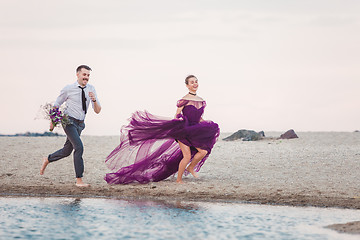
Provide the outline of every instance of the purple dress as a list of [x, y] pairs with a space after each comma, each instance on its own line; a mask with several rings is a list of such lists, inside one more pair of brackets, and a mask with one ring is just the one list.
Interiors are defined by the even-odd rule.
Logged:
[[[106, 159], [106, 165], [113, 172], [106, 174], [105, 179], [109, 184], [126, 184], [134, 182], [144, 183], [160, 181], [169, 177], [177, 172], [179, 164], [183, 157], [181, 150], [177, 141], [179, 141], [190, 147], [192, 158], [197, 152], [196, 148], [204, 149], [208, 151], [207, 155], [195, 166], [194, 170], [198, 172], [208, 157], [219, 135], [219, 125], [211, 121], [200, 121], [206, 105], [206, 101], [197, 101], [180, 99], [177, 104], [178, 107], [184, 107], [181, 114], [178, 115], [176, 119], [168, 119], [155, 116], [147, 112], [138, 111], [134, 113], [130, 119], [130, 124], [121, 128], [120, 145], [114, 149]], [[184, 174], [189, 174], [186, 170]]]

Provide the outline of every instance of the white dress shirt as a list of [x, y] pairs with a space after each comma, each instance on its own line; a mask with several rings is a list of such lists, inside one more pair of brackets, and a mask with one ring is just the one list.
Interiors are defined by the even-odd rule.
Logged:
[[[80, 86], [78, 82], [65, 86], [61, 91], [60, 94], [56, 100], [54, 104], [54, 106], [58, 107], [61, 106], [65, 101], [66, 103], [66, 107], [64, 111], [65, 114], [69, 115], [69, 116], [79, 120], [84, 120], [85, 118], [85, 113], [83, 109], [82, 108], [82, 89], [78, 87]], [[84, 89], [86, 100], [86, 108], [87, 110], [90, 102], [92, 103], [92, 107], [94, 110], [94, 102], [92, 102], [90, 97], [89, 96], [89, 92], [93, 92], [94, 93], [96, 98], [96, 102], [100, 105], [99, 100], [98, 102], [96, 91], [93, 85], [87, 84]]]

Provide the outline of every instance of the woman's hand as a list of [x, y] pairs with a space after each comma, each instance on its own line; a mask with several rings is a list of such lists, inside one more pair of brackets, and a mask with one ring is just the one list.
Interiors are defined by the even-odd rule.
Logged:
[[179, 114], [176, 114], [174, 119], [183, 120], [183, 116], [180, 112]]

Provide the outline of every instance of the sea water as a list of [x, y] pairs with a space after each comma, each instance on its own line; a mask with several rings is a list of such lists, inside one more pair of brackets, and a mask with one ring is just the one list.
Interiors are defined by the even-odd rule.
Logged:
[[8, 197], [0, 197], [0, 239], [167, 239], [287, 239], [360, 239], [359, 235], [340, 234], [324, 227], [330, 224], [360, 220], [360, 210], [330, 208], [296, 207], [262, 205], [238, 203], [196, 202], [184, 201], [165, 201], [129, 200], [86, 198], [62, 198]]

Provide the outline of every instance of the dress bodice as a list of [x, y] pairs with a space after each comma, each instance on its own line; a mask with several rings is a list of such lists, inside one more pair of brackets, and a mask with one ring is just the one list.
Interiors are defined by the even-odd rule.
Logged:
[[204, 101], [197, 101], [181, 99], [181, 100], [178, 101], [177, 106], [179, 107], [183, 107], [182, 111], [183, 117], [185, 117], [189, 123], [191, 125], [199, 123], [200, 120], [204, 112], [204, 109], [206, 105], [206, 102]]

